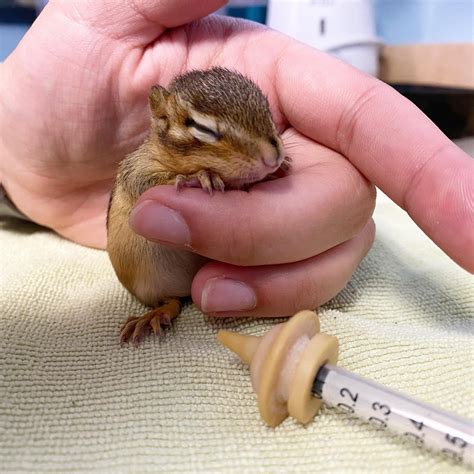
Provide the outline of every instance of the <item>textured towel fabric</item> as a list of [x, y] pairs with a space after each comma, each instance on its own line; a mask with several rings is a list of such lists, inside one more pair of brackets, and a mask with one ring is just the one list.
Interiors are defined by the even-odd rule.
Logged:
[[[306, 428], [291, 419], [271, 430], [260, 421], [247, 367], [214, 341], [217, 330], [222, 327], [260, 335], [278, 320], [241, 320], [211, 321], [189, 305], [161, 340], [149, 338], [138, 348], [118, 346], [117, 330], [128, 315], [143, 312], [143, 307], [118, 284], [105, 253], [81, 247], [33, 225], [6, 220], [0, 228], [0, 472], [255, 472], [270, 473], [363, 472], [432, 473], [465, 472], [464, 468], [402, 442], [393, 437], [327, 408]], [[473, 419], [473, 338], [474, 288], [473, 279], [438, 250], [396, 206], [380, 195], [376, 212], [377, 238], [373, 248], [348, 285], [336, 298], [320, 309], [322, 330], [339, 338], [341, 349], [340, 366], [443, 408]]]

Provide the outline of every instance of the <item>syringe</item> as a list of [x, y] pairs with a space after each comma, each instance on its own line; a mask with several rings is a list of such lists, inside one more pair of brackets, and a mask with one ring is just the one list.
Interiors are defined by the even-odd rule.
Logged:
[[289, 415], [304, 423], [309, 422], [318, 412], [322, 402], [340, 410], [347, 415], [359, 418], [382, 430], [387, 430], [415, 443], [419, 447], [442, 453], [455, 461], [474, 467], [474, 426], [473, 422], [408, 397], [384, 386], [362, 378], [335, 365], [338, 357], [338, 339], [319, 331], [319, 320], [313, 311], [301, 311], [286, 322], [275, 326], [262, 337], [248, 336], [226, 331], [219, 331], [218, 340], [241, 357], [243, 361], [250, 365], [252, 384], [257, 394], [260, 413], [265, 422], [271, 426], [276, 426]]
[[401, 436], [405, 439], [414, 442], [417, 446], [433, 450], [469, 466], [474, 466], [474, 424], [470, 421], [408, 397], [384, 386], [362, 378], [339, 367], [328, 364], [319, 369], [312, 390], [313, 396], [320, 398], [328, 405], [336, 408], [349, 415], [353, 415], [368, 422], [377, 428], [390, 431]]

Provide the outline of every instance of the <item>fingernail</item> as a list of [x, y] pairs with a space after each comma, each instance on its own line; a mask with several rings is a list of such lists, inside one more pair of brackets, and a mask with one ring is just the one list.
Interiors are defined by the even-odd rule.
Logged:
[[203, 312], [207, 313], [211, 312], [238, 311], [250, 310], [256, 307], [257, 302], [255, 292], [246, 284], [240, 281], [219, 277], [208, 279], [205, 284], [202, 292], [201, 301], [201, 308]]
[[129, 225], [135, 232], [149, 240], [186, 246], [190, 246], [191, 242], [189, 229], [185, 221], [178, 212], [151, 200], [145, 200], [136, 206], [131, 212], [129, 218]]

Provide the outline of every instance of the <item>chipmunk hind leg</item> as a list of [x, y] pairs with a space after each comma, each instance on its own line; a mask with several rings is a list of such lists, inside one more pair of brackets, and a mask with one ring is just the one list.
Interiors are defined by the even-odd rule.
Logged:
[[170, 326], [173, 319], [177, 317], [181, 311], [182, 303], [179, 298], [168, 298], [162, 300], [161, 304], [141, 316], [135, 317], [130, 317], [123, 326], [120, 332], [120, 340], [122, 344], [130, 342], [137, 344], [152, 330], [155, 335], [160, 334], [162, 326]]

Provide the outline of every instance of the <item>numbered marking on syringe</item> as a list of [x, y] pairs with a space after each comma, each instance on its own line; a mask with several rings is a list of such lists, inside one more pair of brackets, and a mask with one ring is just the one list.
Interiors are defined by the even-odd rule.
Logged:
[[417, 431], [417, 432], [406, 431], [403, 435], [405, 438], [413, 442], [419, 446], [423, 446], [425, 442], [424, 439], [426, 435], [426, 430], [424, 430], [424, 423], [421, 421], [417, 421], [413, 419], [409, 418], [410, 422]]
[[[453, 436], [446, 432], [445, 438], [448, 443], [452, 443], [453, 447], [445, 448], [441, 450], [442, 453], [456, 461], [460, 462], [463, 460], [463, 456], [466, 448], [468, 444], [465, 440], [459, 437]], [[454, 446], [458, 448], [458, 452], [454, 450]]]
[[[425, 445], [425, 438], [429, 436], [434, 448], [439, 450], [444, 454], [457, 461], [462, 461], [463, 453], [463, 449], [467, 446], [467, 442], [461, 438], [452, 435], [448, 433], [439, 432], [430, 427], [426, 426], [424, 422], [409, 418], [406, 418], [399, 413], [393, 413], [391, 407], [387, 402], [379, 401], [371, 401], [368, 396], [348, 387], [342, 387], [339, 391], [339, 398], [344, 401], [338, 402], [336, 406], [341, 410], [348, 414], [356, 414], [361, 418], [365, 419], [373, 426], [379, 429], [386, 429], [390, 426], [391, 428], [401, 432], [405, 439], [409, 440], [421, 448]], [[365, 406], [363, 406], [363, 401], [366, 401]]]
[[339, 393], [344, 402], [339, 402], [337, 405], [338, 408], [348, 414], [354, 414], [356, 405], [358, 398], [358, 394], [353, 394], [349, 389], [344, 387], [340, 389]]
[[472, 422], [408, 397], [389, 388], [362, 378], [339, 367], [333, 366], [328, 364], [321, 368], [314, 384], [313, 391], [318, 398], [322, 398], [327, 405], [335, 407], [344, 412], [352, 418], [358, 417], [368, 422], [378, 429], [396, 432], [403, 438], [413, 442], [420, 447], [429, 448], [435, 451], [440, 452], [456, 461], [462, 462], [474, 467], [474, 427]]
[[429, 427], [422, 421], [410, 418], [409, 420], [412, 426], [415, 428], [416, 432], [408, 431], [404, 432], [404, 437], [413, 441], [419, 446], [423, 446], [426, 437], [429, 436], [433, 444], [433, 448], [437, 449], [447, 456], [457, 461], [462, 462], [464, 451], [468, 444], [463, 438], [441, 431], [434, 430], [433, 428]]
[[386, 404], [381, 402], [375, 401], [371, 403], [371, 407], [364, 407], [359, 405], [359, 392], [347, 387], [342, 387], [339, 391], [339, 398], [344, 401], [338, 401], [335, 406], [347, 414], [356, 414], [365, 419], [371, 424], [377, 428], [383, 429], [387, 428], [391, 411], [390, 407]]
[[377, 414], [368, 418], [369, 423], [378, 428], [383, 428], [383, 429], [387, 428], [387, 424], [389, 420], [389, 415], [391, 414], [391, 410], [389, 406], [380, 402], [372, 402], [372, 410]]

